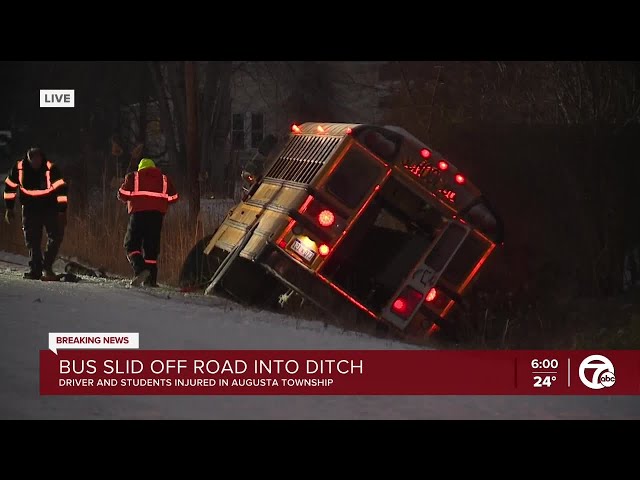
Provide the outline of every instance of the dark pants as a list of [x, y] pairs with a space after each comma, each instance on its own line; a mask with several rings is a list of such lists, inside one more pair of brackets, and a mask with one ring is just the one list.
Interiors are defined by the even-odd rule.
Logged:
[[[32, 271], [41, 273], [43, 269], [47, 270], [51, 270], [54, 262], [58, 254], [64, 235], [64, 227], [59, 218], [58, 212], [56, 208], [23, 208], [22, 213], [23, 229], [26, 247], [29, 249], [30, 261], [30, 266]], [[46, 229], [48, 239], [43, 259], [41, 246], [42, 242], [43, 228]]]
[[128, 258], [136, 276], [144, 270], [151, 271], [150, 282], [155, 283], [157, 279], [157, 261], [160, 250], [161, 233], [164, 214], [157, 211], [144, 211], [130, 214], [128, 227], [125, 238], [124, 243]]

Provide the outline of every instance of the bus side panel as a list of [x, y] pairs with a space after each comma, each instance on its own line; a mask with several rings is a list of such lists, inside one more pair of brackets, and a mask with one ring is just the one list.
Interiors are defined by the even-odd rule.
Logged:
[[245, 229], [236, 227], [238, 226], [227, 224], [226, 223], [220, 227], [219, 231], [221, 234], [215, 238], [215, 244], [213, 238], [206, 251], [210, 251], [216, 247], [228, 252], [232, 251], [235, 246], [240, 242], [245, 232]]
[[[224, 222], [217, 230], [207, 245], [204, 250], [205, 255], [209, 255], [217, 245], [220, 238], [226, 231], [228, 227]], [[222, 249], [226, 251], [228, 249]]]
[[[253, 260], [260, 255], [267, 245], [267, 243], [271, 236], [262, 231], [258, 231], [254, 232], [254, 233], [249, 241], [240, 254], [240, 256], [249, 260]], [[288, 222], [285, 220], [283, 223], [283, 229]]]
[[306, 189], [302, 186], [297, 186], [282, 184], [269, 183], [265, 181], [258, 188], [249, 201], [253, 204], [268, 205], [289, 209], [298, 205], [306, 198]]
[[298, 187], [293, 187], [284, 185], [262, 184], [250, 199], [237, 205], [230, 213], [218, 230], [207, 247], [206, 253], [210, 253], [216, 246], [226, 251], [232, 251], [243, 239], [246, 231], [250, 229], [259, 216], [260, 222], [254, 235], [243, 249], [240, 255], [251, 260], [259, 254], [266, 244], [266, 240], [280, 234], [284, 229], [290, 220], [287, 212], [293, 208], [297, 208], [307, 195], [306, 191]]

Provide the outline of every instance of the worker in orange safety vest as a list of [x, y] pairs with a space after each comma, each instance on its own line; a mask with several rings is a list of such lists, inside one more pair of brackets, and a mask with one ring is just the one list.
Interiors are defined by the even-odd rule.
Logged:
[[137, 171], [128, 173], [118, 192], [118, 198], [127, 204], [130, 217], [124, 243], [127, 257], [133, 269], [134, 276], [131, 282], [131, 286], [157, 286], [158, 267], [157, 263], [160, 250], [162, 224], [169, 205], [175, 203], [179, 197], [171, 179], [160, 170], [150, 158], [143, 158], [139, 163]]
[[[14, 164], [5, 180], [5, 190], [3, 196], [6, 208], [5, 222], [11, 224], [15, 216], [14, 209], [16, 199], [19, 199], [22, 209], [22, 224], [25, 242], [30, 254], [30, 270], [23, 275], [25, 279], [58, 280], [58, 276], [52, 270], [63, 239], [66, 225], [66, 214], [68, 202], [67, 185], [59, 167], [47, 159], [40, 148], [34, 147], [28, 150], [24, 158], [19, 160]], [[43, 257], [41, 249], [43, 229], [46, 229], [48, 240]]]

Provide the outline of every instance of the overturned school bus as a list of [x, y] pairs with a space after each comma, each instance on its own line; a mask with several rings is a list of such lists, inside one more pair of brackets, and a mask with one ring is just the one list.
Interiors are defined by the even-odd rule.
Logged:
[[233, 208], [217, 231], [196, 245], [185, 262], [181, 276], [182, 286], [207, 285], [207, 293], [222, 290], [241, 300], [254, 304], [285, 302], [294, 292], [331, 314], [343, 316], [345, 309], [354, 309], [405, 333], [427, 332], [433, 324], [441, 325], [452, 308], [462, 300], [462, 296], [496, 246], [502, 242], [502, 222], [475, 185], [444, 157], [401, 128], [360, 124], [306, 123], [293, 126], [289, 135], [281, 141], [269, 136], [258, 151], [264, 167], [242, 172], [247, 185], [243, 201]]

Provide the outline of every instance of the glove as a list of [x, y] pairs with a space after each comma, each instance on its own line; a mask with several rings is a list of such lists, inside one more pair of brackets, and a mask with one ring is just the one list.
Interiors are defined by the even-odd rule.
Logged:
[[59, 212], [58, 215], [58, 221], [61, 227], [64, 228], [66, 227], [67, 223], [67, 217], [66, 212]]
[[15, 217], [15, 214], [13, 210], [6, 210], [5, 216], [4, 218], [6, 223], [10, 225]]

